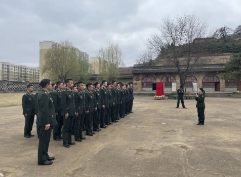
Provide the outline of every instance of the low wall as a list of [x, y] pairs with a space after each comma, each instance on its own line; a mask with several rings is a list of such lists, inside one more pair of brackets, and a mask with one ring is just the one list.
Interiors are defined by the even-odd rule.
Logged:
[[32, 84], [34, 86], [34, 90], [37, 91], [39, 91], [40, 90], [39, 85], [39, 83], [23, 82], [16, 81], [12, 81], [0, 80], [0, 93], [10, 93], [15, 92], [17, 93], [26, 92], [27, 88], [27, 85]]

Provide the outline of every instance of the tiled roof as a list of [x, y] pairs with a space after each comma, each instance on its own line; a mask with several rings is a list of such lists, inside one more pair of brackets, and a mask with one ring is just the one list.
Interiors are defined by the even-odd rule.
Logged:
[[120, 67], [119, 70], [120, 74], [123, 75], [128, 75], [126, 74], [131, 75], [132, 75], [133, 69], [133, 67]]

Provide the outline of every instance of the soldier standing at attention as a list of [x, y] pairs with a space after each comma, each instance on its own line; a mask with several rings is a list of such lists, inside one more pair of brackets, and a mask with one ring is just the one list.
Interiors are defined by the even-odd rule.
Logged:
[[64, 83], [60, 81], [58, 82], [57, 83], [56, 95], [57, 99], [57, 106], [56, 104], [57, 109], [56, 116], [57, 124], [54, 128], [54, 140], [59, 141], [61, 141], [61, 132], [63, 124], [63, 119], [61, 105], [61, 93], [64, 87]]
[[[83, 131], [86, 131], [86, 116], [84, 116], [84, 122]], [[86, 89], [86, 84], [84, 84], [84, 91], [83, 89], [84, 94], [86, 94], [87, 88]]]
[[75, 94], [78, 90], [77, 89], [77, 85], [74, 85], [72, 88], [72, 90]]
[[113, 105], [113, 97], [111, 89], [112, 87], [111, 83], [108, 83], [107, 86], [107, 99], [108, 103], [107, 108], [107, 112], [106, 123], [107, 125], [111, 125], [112, 123], [110, 122], [114, 119], [112, 117]]
[[37, 101], [38, 99], [38, 123], [37, 123], [40, 127], [39, 141], [38, 152], [38, 165], [50, 165], [54, 162], [51, 161], [55, 159], [55, 157], [49, 157], [48, 152], [49, 145], [51, 134], [51, 128], [57, 124], [55, 114], [55, 110], [52, 99], [48, 92], [50, 91], [52, 87], [51, 83], [49, 79], [43, 79], [40, 83], [41, 87], [43, 88], [38, 94]]
[[101, 131], [101, 129], [99, 127], [100, 123], [101, 109], [101, 105], [102, 107], [101, 102], [102, 102], [101, 99], [100, 89], [100, 85], [97, 81], [94, 85], [95, 85], [95, 89], [94, 92], [96, 103], [97, 109], [98, 110], [94, 112], [93, 130], [94, 131]]
[[117, 91], [116, 87], [117, 85], [116, 81], [112, 81], [111, 92], [111, 94], [113, 102], [111, 105], [111, 121], [117, 123], [115, 122], [119, 122], [115, 119], [117, 119], [116, 115], [117, 105]]
[[129, 83], [130, 87], [130, 113], [133, 113], [132, 109], [133, 107], [134, 94], [133, 91], [133, 84], [131, 83]]
[[184, 93], [184, 90], [182, 86], [179, 87], [181, 88], [177, 90], [178, 97], [177, 106], [176, 108], [179, 108], [180, 101], [181, 99], [182, 106], [185, 110], [186, 109], [184, 103], [183, 97]]
[[107, 82], [104, 80], [103, 79], [101, 86], [102, 84], [102, 89], [100, 90], [101, 98], [101, 112], [100, 123], [100, 127], [103, 128], [107, 128], [106, 124], [107, 108], [108, 103], [107, 96], [107, 91], [106, 86], [107, 88]]
[[126, 113], [126, 109], [127, 97], [127, 93], [126, 86], [124, 83], [122, 89], [123, 87], [123, 116], [124, 118], [127, 114]]
[[78, 92], [75, 93], [75, 105], [77, 114], [75, 119], [74, 130], [75, 136], [75, 140], [80, 142], [84, 139], [86, 139], [82, 134], [84, 124], [85, 110], [85, 99], [84, 88], [84, 84], [81, 82], [80, 82], [77, 84]]
[[[57, 103], [58, 99], [58, 95], [55, 89], [56, 85], [55, 83], [52, 83], [52, 88], [50, 92], [49, 93], [50, 96], [52, 97], [55, 110], [56, 118], [57, 121], [58, 109], [58, 105], [57, 107], [58, 101]], [[56, 136], [55, 135], [56, 129], [55, 131], [56, 126], [54, 126], [53, 129], [53, 139], [56, 140], [59, 138]]]
[[75, 145], [75, 142], [72, 142], [71, 136], [73, 125], [74, 116], [78, 114], [75, 112], [75, 108], [74, 93], [71, 89], [72, 89], [73, 85], [73, 80], [71, 79], [67, 79], [65, 83], [66, 83], [67, 88], [63, 91], [61, 93], [61, 100], [62, 114], [64, 118], [63, 119], [63, 146], [69, 149], [70, 145]]
[[[71, 135], [75, 135], [74, 130], [75, 123], [76, 117], [78, 117], [77, 113], [78, 115], [77, 111], [76, 111], [73, 121], [72, 127], [72, 131]], [[72, 88], [73, 93], [74, 92], [74, 97], [77, 95], [75, 93], [77, 93], [78, 89], [77, 91], [77, 87], [76, 83], [75, 83]], [[74, 99], [75, 101], [75, 98]], [[76, 107], [76, 106], [75, 105], [75, 107]]]
[[205, 107], [205, 90], [204, 92], [203, 88], [199, 88], [198, 93], [196, 96], [196, 98], [197, 104], [196, 104], [198, 115], [198, 124], [196, 125], [204, 125], [205, 117], [204, 113]]
[[129, 88], [130, 88], [128, 84], [126, 86], [126, 102], [125, 113], [127, 116], [130, 112], [130, 92]]
[[116, 88], [117, 94], [117, 98], [116, 105], [117, 103], [116, 108], [116, 120], [119, 120], [120, 118], [120, 113], [119, 115], [120, 111], [120, 83], [118, 83]]
[[124, 104], [125, 106], [124, 101], [124, 84], [121, 84], [120, 97], [120, 107], [119, 114], [121, 118], [124, 118]]
[[33, 124], [34, 120], [35, 110], [33, 109], [35, 109], [34, 105], [35, 101], [35, 97], [33, 93], [34, 88], [33, 85], [29, 84], [27, 87], [27, 93], [23, 95], [22, 100], [22, 104], [23, 114], [25, 118], [24, 136], [25, 138], [29, 138], [35, 136], [31, 134]]
[[89, 82], [86, 86], [88, 90], [89, 91], [86, 91], [85, 105], [86, 121], [86, 135], [93, 136], [93, 134], [96, 134], [92, 131], [93, 121], [93, 116], [95, 111], [97, 111], [97, 107], [96, 106], [94, 94], [93, 92], [94, 88], [92, 84], [90, 83]]
[[54, 90], [55, 92], [56, 88], [56, 83], [52, 83], [52, 90]]
[[[36, 118], [36, 125], [38, 140], [39, 138], [39, 131], [40, 133], [39, 129], [39, 125], [37, 124], [38, 120], [38, 103], [37, 99], [38, 93], [36, 93], [35, 96], [35, 109], [34, 107]], [[41, 86], [40, 87], [39, 85], [40, 89], [42, 89]]]

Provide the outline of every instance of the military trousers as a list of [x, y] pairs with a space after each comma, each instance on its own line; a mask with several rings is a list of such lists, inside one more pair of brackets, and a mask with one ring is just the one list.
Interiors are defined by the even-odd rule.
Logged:
[[74, 124], [74, 130], [75, 140], [77, 139], [81, 139], [83, 137], [82, 134], [84, 122], [84, 118], [85, 114], [78, 114], [78, 117], [73, 118], [75, 119]]
[[121, 103], [120, 106], [119, 113], [120, 117], [123, 117], [124, 115], [124, 103]]
[[120, 104], [119, 103], [117, 104], [116, 105], [116, 120], [120, 119], [119, 118], [119, 116]]
[[112, 122], [116, 121], [116, 109], [117, 105], [116, 104], [112, 106], [111, 109], [111, 120]]
[[130, 101], [130, 112], [132, 112], [133, 106], [133, 99], [134, 101], [133, 97]]
[[111, 111], [112, 107], [107, 107], [107, 108], [106, 112], [107, 110], [106, 116], [106, 124], [109, 125], [111, 121]]
[[27, 115], [25, 118], [25, 123], [24, 132], [24, 136], [32, 134], [31, 133], [34, 121], [34, 115]]
[[54, 139], [61, 138], [61, 133], [63, 125], [63, 116], [61, 114], [61, 109], [58, 110], [58, 115], [56, 115], [56, 119], [57, 123], [54, 127], [53, 130], [53, 137]]
[[185, 108], [184, 101], [184, 99], [182, 98], [178, 98], [177, 105], [177, 109], [179, 106], [181, 100], [182, 107]]
[[86, 122], [86, 134], [91, 134], [92, 132], [93, 122], [93, 118], [94, 112], [90, 112], [87, 114], [85, 114]]
[[105, 108], [101, 108], [101, 112], [100, 121], [100, 126], [103, 127], [106, 125], [106, 121], [105, 123], [106, 119], [106, 106]]
[[129, 114], [129, 101], [127, 101], [125, 105], [125, 114]]
[[101, 109], [97, 108], [97, 111], [94, 112], [93, 123], [93, 130], [95, 130], [99, 129], [100, 121], [101, 113]]
[[63, 145], [69, 145], [67, 144], [72, 143], [71, 135], [73, 126], [73, 122], [74, 118], [73, 116], [70, 116], [66, 119], [64, 116], [63, 119]]
[[48, 152], [49, 145], [51, 134], [52, 127], [51, 127], [47, 130], [45, 130], [45, 126], [40, 125], [42, 126], [40, 126], [39, 138], [38, 155], [38, 164], [41, 165], [46, 161], [47, 161], [49, 157]]
[[198, 116], [198, 120], [200, 123], [204, 123], [205, 119], [205, 115], [204, 112], [205, 108], [197, 108]]
[[40, 125], [37, 124], [38, 120], [38, 113], [36, 116], [36, 127], [38, 140], [40, 136], [39, 137], [40, 133]]

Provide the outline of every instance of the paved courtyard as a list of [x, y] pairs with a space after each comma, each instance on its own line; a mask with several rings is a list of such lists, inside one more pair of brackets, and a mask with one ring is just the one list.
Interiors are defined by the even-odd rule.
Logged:
[[[57, 176], [62, 177], [66, 176], [77, 177], [133, 177], [137, 176], [144, 177], [228, 177], [241, 177], [241, 155], [240, 151], [241, 147], [241, 99], [219, 98], [206, 98], [206, 124], [203, 126], [197, 126], [197, 115], [194, 100], [187, 100], [185, 103], [188, 109], [176, 108], [176, 100], [155, 101], [150, 97], [145, 97], [137, 96], [134, 101], [134, 113], [125, 118], [120, 120], [119, 123], [112, 125], [91, 137], [67, 149], [62, 146], [62, 142], [58, 142], [51, 140], [49, 154], [56, 157], [53, 166], [37, 166], [37, 152], [38, 140], [36, 136], [27, 140], [23, 136], [24, 117], [21, 114], [21, 106], [0, 108], [1, 115], [0, 128], [0, 176], [8, 176], [15, 177], [22, 176], [26, 177]], [[36, 134], [36, 127], [34, 126], [33, 134]]]

